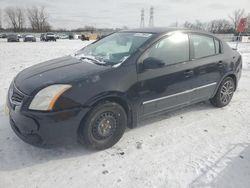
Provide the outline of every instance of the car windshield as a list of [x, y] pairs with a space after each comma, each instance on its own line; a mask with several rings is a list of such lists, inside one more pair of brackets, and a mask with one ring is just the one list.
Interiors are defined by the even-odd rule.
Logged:
[[9, 34], [8, 37], [17, 37], [17, 35], [15, 34]]
[[87, 46], [76, 53], [75, 56], [81, 59], [84, 59], [93, 60], [94, 63], [97, 63], [107, 65], [115, 65], [123, 62], [130, 56], [141, 46], [154, 35], [150, 33], [135, 33], [123, 32], [119, 32], [108, 36], [92, 44]]

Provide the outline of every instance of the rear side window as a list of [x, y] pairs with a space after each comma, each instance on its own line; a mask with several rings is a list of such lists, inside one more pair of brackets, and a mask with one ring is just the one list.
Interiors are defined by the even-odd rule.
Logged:
[[215, 50], [216, 54], [222, 53], [221, 52], [221, 50], [220, 41], [216, 39], [214, 40], [215, 44]]
[[165, 65], [169, 65], [182, 62], [189, 61], [189, 44], [188, 35], [186, 34], [180, 33], [176, 33], [161, 40], [154, 45], [147, 51], [145, 55], [145, 59], [150, 57], [153, 58], [157, 59], [165, 63]]
[[192, 34], [190, 37], [190, 40], [192, 48], [193, 49], [192, 54], [194, 59], [197, 59], [209, 56], [215, 55], [215, 50], [214, 39], [211, 37], [206, 36], [202, 35], [196, 35]]

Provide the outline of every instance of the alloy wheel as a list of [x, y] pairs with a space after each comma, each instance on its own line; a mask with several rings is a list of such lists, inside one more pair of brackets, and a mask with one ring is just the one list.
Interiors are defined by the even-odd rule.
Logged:
[[220, 96], [221, 101], [224, 105], [225, 104], [229, 103], [232, 98], [234, 91], [234, 84], [231, 80], [227, 80], [229, 81], [226, 81], [223, 85], [221, 89]]

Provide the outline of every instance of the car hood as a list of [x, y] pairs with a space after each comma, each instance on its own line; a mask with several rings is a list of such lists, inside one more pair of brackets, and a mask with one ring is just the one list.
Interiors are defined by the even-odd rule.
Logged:
[[59, 58], [35, 65], [28, 68], [20, 72], [16, 77], [14, 81], [16, 87], [21, 91], [27, 95], [31, 95], [33, 92], [49, 85], [58, 83], [65, 84], [65, 83], [69, 84], [73, 82], [81, 79], [92, 74], [98, 73], [111, 68], [108, 66], [97, 65], [88, 61], [80, 60], [72, 56], [67, 56], [65, 57]]
[[18, 36], [9, 36], [8, 39], [18, 39]]

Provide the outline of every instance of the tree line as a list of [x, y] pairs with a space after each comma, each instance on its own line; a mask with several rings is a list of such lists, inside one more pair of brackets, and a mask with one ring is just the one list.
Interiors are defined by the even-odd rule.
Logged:
[[[3, 29], [2, 23], [3, 17], [8, 26], [8, 30], [11, 30], [15, 32], [29, 31], [38, 32], [46, 32], [51, 30], [51, 27], [49, 23], [49, 15], [46, 9], [46, 7], [42, 6], [38, 7], [34, 6], [25, 9], [20, 7], [8, 7], [2, 10], [0, 8], [0, 31], [2, 27]], [[245, 9], [237, 9], [232, 12], [228, 17], [228, 19], [218, 19], [212, 20], [208, 22], [203, 22], [199, 20], [192, 22], [186, 21], [180, 26], [185, 28], [192, 29], [208, 31], [214, 33], [233, 33], [237, 34], [237, 28], [239, 24], [242, 17], [246, 17]], [[89, 25], [84, 27], [76, 30], [83, 30], [94, 31], [97, 29]], [[250, 32], [250, 15], [249, 13], [248, 25], [247, 32]], [[176, 23], [175, 26], [178, 26], [178, 23]]]
[[51, 27], [49, 23], [49, 15], [45, 7], [44, 6], [36, 7], [38, 6], [33, 6], [25, 9], [20, 7], [8, 7], [3, 10], [0, 9], [0, 29], [4, 27], [2, 25], [2, 21], [3, 17], [4, 19], [7, 24], [9, 29], [15, 32], [21, 32], [27, 30], [27, 26], [28, 26], [28, 30], [32, 30], [34, 32], [44, 32], [48, 31], [52, 28]]
[[[190, 29], [193, 29], [206, 31], [214, 33], [223, 34], [229, 33], [233, 33], [237, 34], [237, 28], [240, 22], [240, 20], [242, 17], [246, 17], [246, 14], [244, 9], [236, 9], [238, 10], [234, 10], [228, 17], [228, 19], [218, 19], [212, 20], [208, 22], [202, 22], [198, 20], [197, 20], [194, 22], [187, 22], [189, 21], [184, 22], [183, 27]], [[245, 30], [249, 32], [250, 32], [250, 21], [248, 19], [248, 28]], [[250, 13], [249, 16], [249, 18], [250, 19]]]

